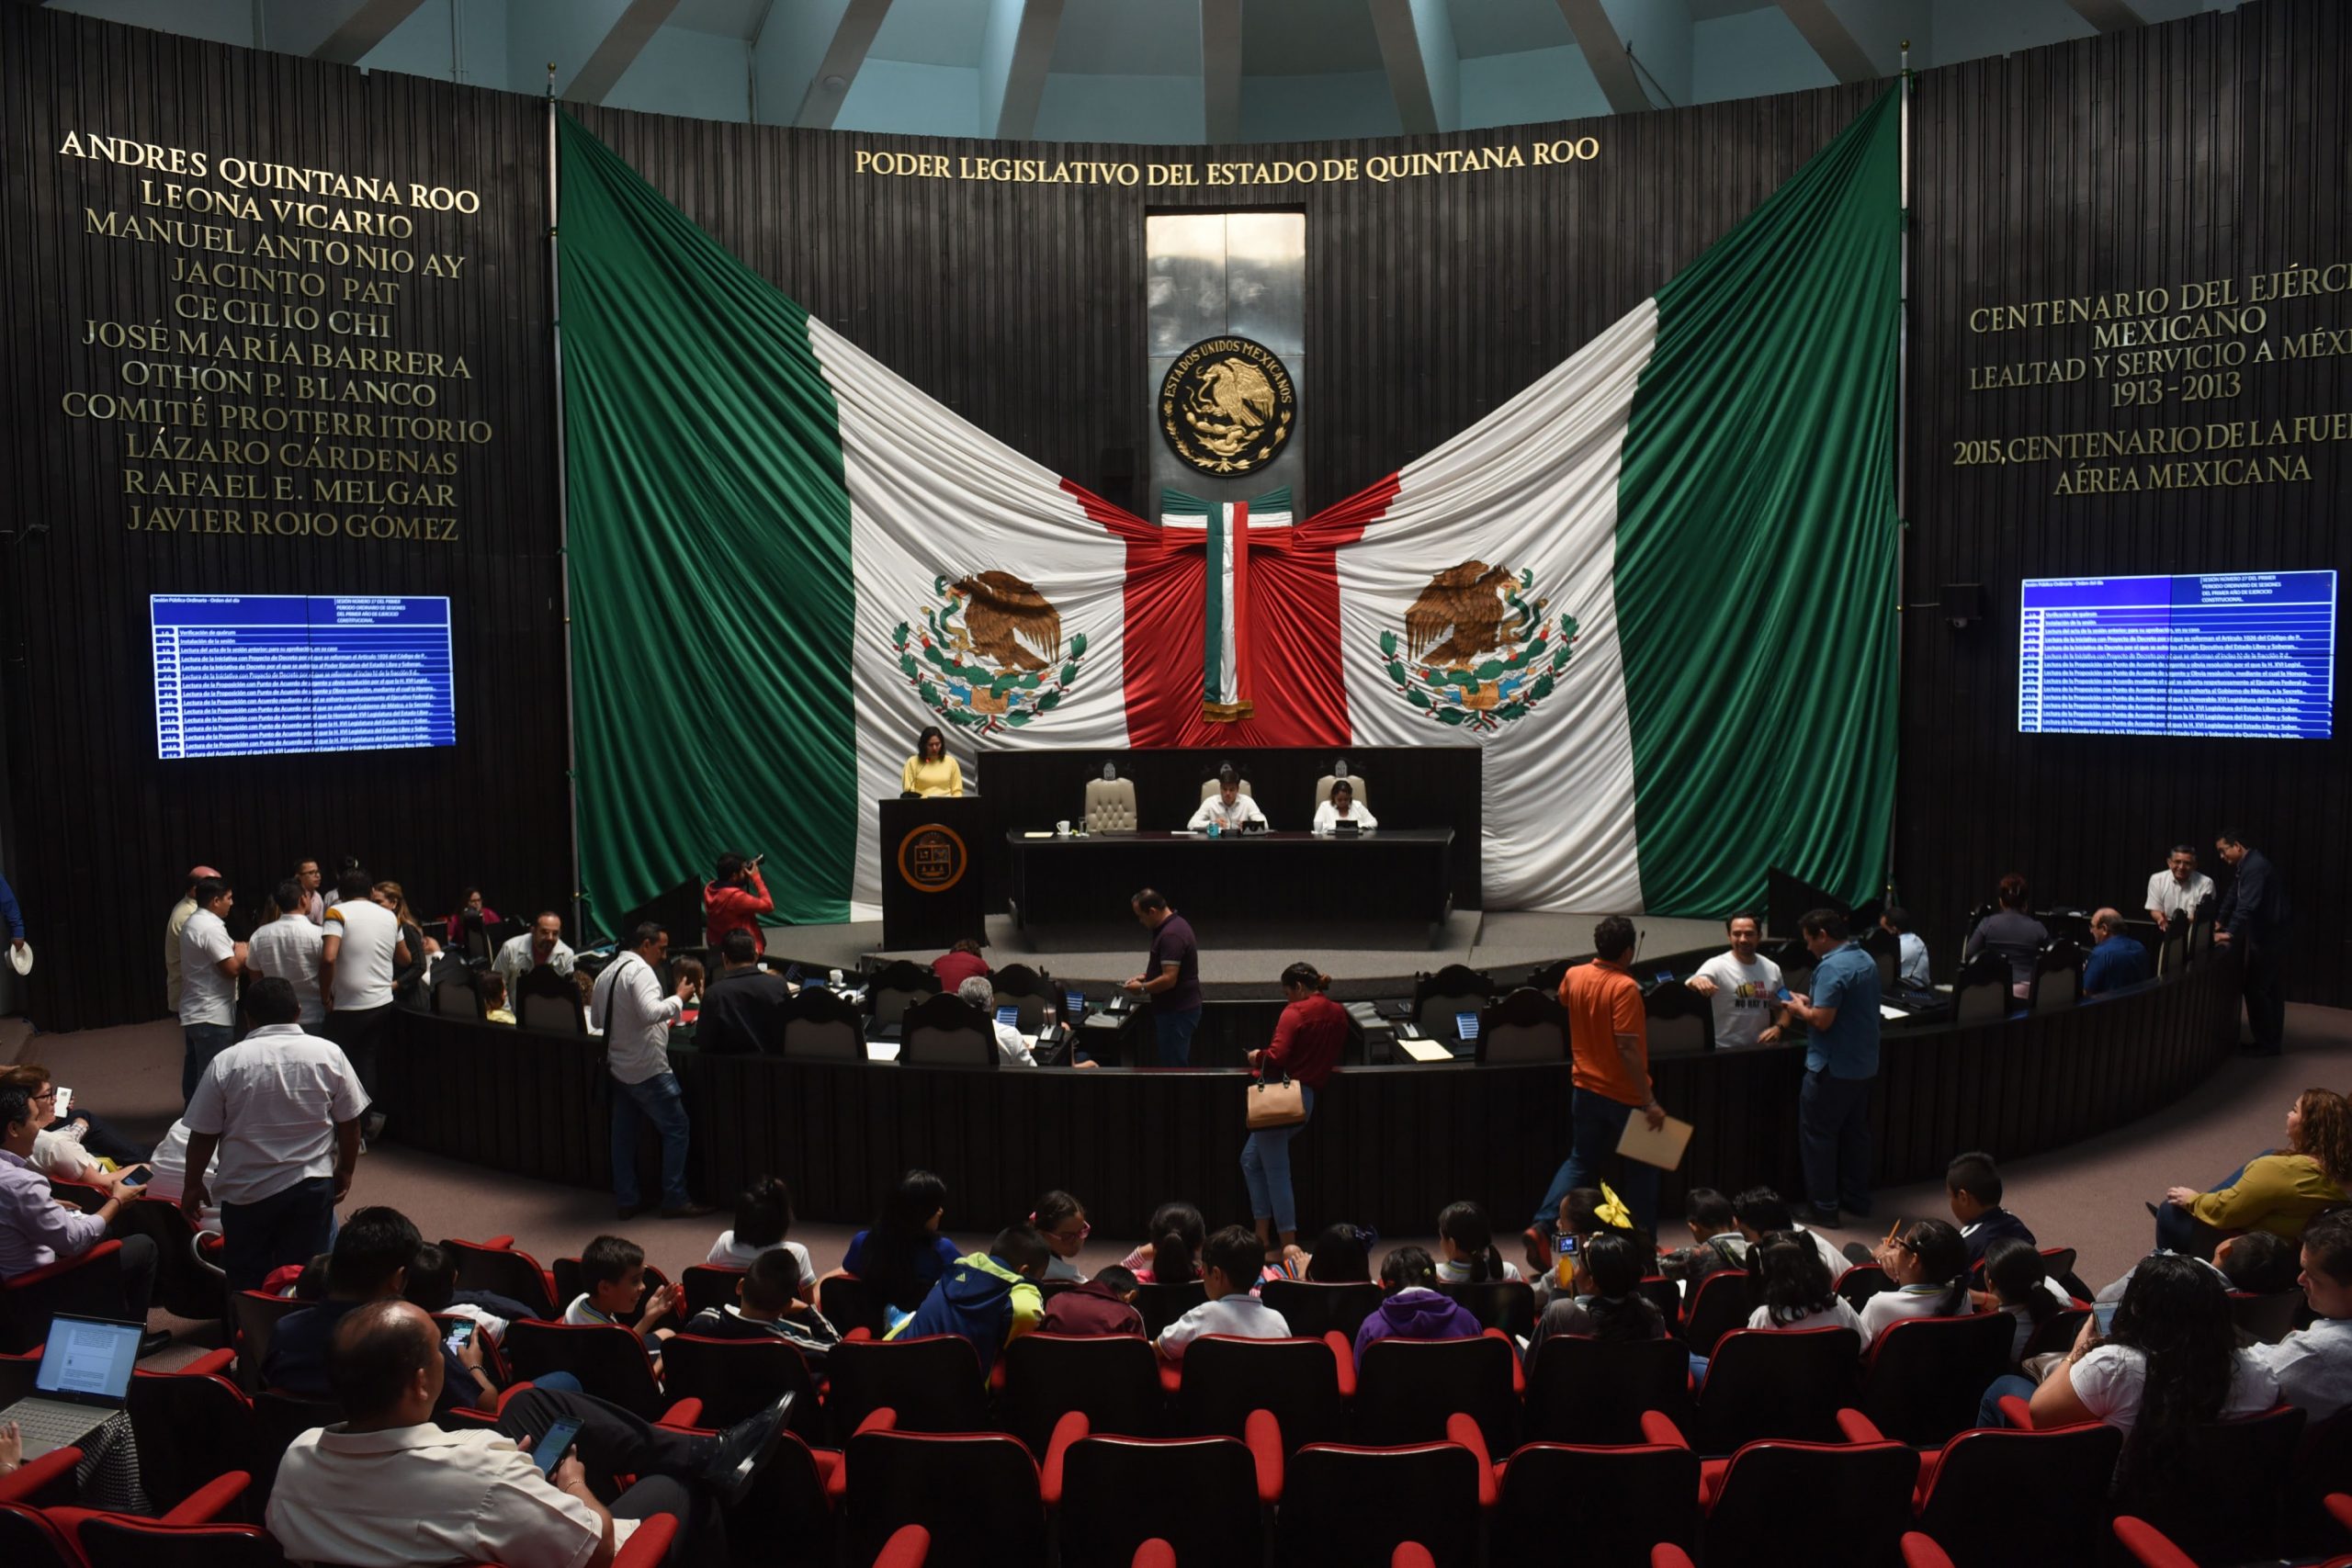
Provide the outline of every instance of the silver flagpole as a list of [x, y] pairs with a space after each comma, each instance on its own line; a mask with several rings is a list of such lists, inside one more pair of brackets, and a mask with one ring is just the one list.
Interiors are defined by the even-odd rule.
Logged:
[[555, 62], [548, 63], [547, 127], [548, 251], [554, 419], [555, 491], [559, 527], [559, 553], [564, 646], [565, 750], [572, 941], [582, 948], [588, 945], [584, 921], [584, 895], [581, 886], [576, 721], [569, 565], [568, 485], [562, 355], [559, 225], [558, 110], [554, 88]]
[[1899, 182], [1899, 279], [1896, 460], [1897, 555], [1894, 601], [1898, 627], [1894, 664], [1896, 675], [1898, 779], [1890, 807], [1884, 892], [1894, 891], [1897, 817], [1899, 813], [1899, 752], [1902, 724], [1905, 576], [1907, 561], [1907, 456], [1908, 393], [1907, 372], [1909, 309], [1911, 107], [1912, 73], [1908, 65], [1909, 39], [1901, 42]]

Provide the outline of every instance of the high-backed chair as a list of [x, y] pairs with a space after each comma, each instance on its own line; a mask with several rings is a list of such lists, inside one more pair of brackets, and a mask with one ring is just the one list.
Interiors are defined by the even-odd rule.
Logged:
[[1074, 1411], [1082, 1415], [1093, 1432], [1139, 1438], [1158, 1436], [1164, 1427], [1164, 1396], [1158, 1359], [1148, 1340], [1134, 1335], [1068, 1335], [1031, 1333], [1007, 1345], [1001, 1362], [1005, 1377], [998, 1405], [1006, 1426], [1036, 1453], [1043, 1455], [1062, 1418]]
[[1553, 1335], [1544, 1340], [1529, 1361], [1525, 1416], [1528, 1442], [1606, 1445], [1643, 1442], [1642, 1416], [1654, 1410], [1686, 1427], [1690, 1421], [1689, 1352], [1682, 1340], [1670, 1337], [1646, 1341], [1609, 1342], [1583, 1337]]
[[933, 995], [906, 1010], [900, 1019], [901, 1046], [899, 1060], [905, 1065], [995, 1069], [1001, 1062], [990, 1019], [956, 995]]
[[664, 1393], [673, 1400], [698, 1399], [703, 1406], [695, 1420], [703, 1428], [721, 1428], [773, 1404], [787, 1392], [795, 1394], [788, 1423], [809, 1441], [822, 1440], [822, 1414], [814, 1381], [798, 1348], [780, 1338], [712, 1338], [681, 1333], [664, 1342], [662, 1373]]
[[431, 1011], [439, 1016], [481, 1020], [485, 1010], [476, 986], [476, 973], [464, 963], [446, 959], [437, 965], [431, 993]]
[[1179, 1429], [1194, 1434], [1244, 1437], [1251, 1412], [1262, 1410], [1274, 1416], [1285, 1450], [1343, 1435], [1347, 1397], [1353, 1388], [1352, 1351], [1334, 1339], [1255, 1339], [1213, 1335], [1195, 1339], [1187, 1348], [1175, 1403]]
[[1440, 1283], [1439, 1290], [1478, 1319], [1482, 1328], [1498, 1329], [1521, 1340], [1532, 1336], [1538, 1316], [1532, 1287], [1521, 1280], [1498, 1280], [1474, 1283]]
[[1650, 1056], [1702, 1055], [1715, 1048], [1713, 1001], [1681, 984], [1663, 984], [1652, 987], [1643, 998]]
[[538, 964], [527, 971], [515, 982], [511, 1001], [521, 1027], [557, 1032], [584, 1033], [585, 1020], [577, 984], [571, 976], [558, 973], [551, 965]]
[[867, 1005], [874, 1025], [882, 1029], [902, 1024], [905, 1012], [943, 991], [938, 976], [929, 967], [905, 960], [895, 960], [875, 972], [868, 980]]
[[1131, 779], [1091, 779], [1085, 785], [1083, 800], [1083, 818], [1089, 832], [1134, 831], [1138, 824], [1136, 791]]
[[862, 1062], [867, 1059], [864, 1036], [865, 1016], [857, 1005], [846, 998], [820, 986], [804, 987], [783, 1010], [783, 1029], [775, 1045], [779, 1055], [797, 1059]]
[[492, 938], [480, 909], [468, 908], [459, 915], [460, 940], [459, 947], [463, 956], [475, 963], [487, 964], [493, 961], [497, 943]]
[[1777, 1331], [1739, 1329], [1716, 1343], [1708, 1375], [1699, 1392], [1694, 1417], [1694, 1444], [1702, 1454], [1729, 1454], [1746, 1443], [1765, 1438], [1828, 1442], [1838, 1438], [1838, 1411], [1852, 1401], [1860, 1342], [1854, 1329], [1836, 1327]]
[[1139, 1286], [1134, 1303], [1144, 1319], [1146, 1337], [1156, 1338], [1161, 1331], [1193, 1308], [1204, 1304], [1207, 1299], [1204, 1283], [1197, 1280], [1189, 1281], [1155, 1282]]
[[1707, 1504], [1704, 1560], [1713, 1568], [1777, 1568], [1790, 1560], [1785, 1512], [1792, 1497], [1836, 1497], [1837, 1529], [1820, 1532], [1802, 1545], [1803, 1561], [1826, 1568], [1875, 1568], [1896, 1559], [1902, 1536], [1910, 1523], [1910, 1505], [1920, 1461], [1917, 1452], [1901, 1443], [1806, 1442], [1767, 1440], [1746, 1444], [1732, 1456]]
[[1566, 1013], [1556, 998], [1522, 986], [1486, 1010], [1481, 1020], [1476, 1055], [1481, 1065], [1508, 1065], [1566, 1061], [1569, 1055]]
[[1412, 1006], [1412, 1019], [1425, 1032], [1434, 1035], [1453, 1035], [1457, 1014], [1483, 1012], [1498, 988], [1490, 976], [1461, 964], [1446, 965], [1433, 975], [1417, 976]]
[[1283, 1475], [1283, 1504], [1277, 1516], [1275, 1561], [1290, 1568], [1356, 1568], [1391, 1562], [1397, 1547], [1419, 1541], [1442, 1568], [1465, 1568], [1478, 1560], [1476, 1524], [1483, 1497], [1490, 1495], [1491, 1478], [1476, 1454], [1459, 1443], [1442, 1441], [1393, 1448], [1309, 1445], [1290, 1458]]
[[2215, 921], [2200, 908], [2199, 916], [2190, 926], [2188, 943], [2188, 959], [2193, 962], [2203, 958], [2211, 953], [2214, 946]]
[[2074, 1006], [2077, 998], [2084, 955], [2078, 944], [2063, 937], [2045, 945], [2036, 958], [2031, 1001], [2034, 1011], [2054, 1010]]
[[[1663, 1540], [1685, 1549], [1696, 1548], [1699, 1518], [1694, 1504], [1702, 1472], [1700, 1459], [1684, 1445], [1646, 1442], [1638, 1429], [1623, 1445], [1579, 1446], [1538, 1441], [1523, 1445], [1498, 1468], [1498, 1494], [1489, 1561], [1501, 1564], [1563, 1561], [1562, 1499], [1592, 1499], [1598, 1506], [1576, 1509], [1570, 1532], [1576, 1568], [1652, 1568], [1651, 1546]], [[1609, 1349], [1633, 1348], [1619, 1343]]]
[[2154, 969], [2158, 976], [2168, 977], [2176, 974], [2186, 965], [2188, 956], [2188, 942], [2191, 921], [2185, 919], [2175, 919], [2170, 920], [2156, 944]]
[[234, 1382], [249, 1396], [264, 1387], [263, 1371], [277, 1323], [309, 1307], [313, 1303], [247, 1290], [228, 1298], [229, 1321], [234, 1355]]
[[2117, 1504], [2161, 1530], [2196, 1562], [2244, 1562], [2275, 1556], [2298, 1442], [2307, 1419], [2303, 1409], [2283, 1405], [2256, 1417], [2203, 1424], [2190, 1429], [2180, 1473], [2197, 1477], [2196, 1485], [2117, 1495]]
[[2013, 1004], [2010, 969], [2006, 958], [1987, 953], [1965, 963], [1953, 979], [1952, 993], [1955, 1023], [1967, 1024], [1997, 1021], [2007, 1017]]
[[102, 1240], [82, 1254], [26, 1271], [0, 1283], [0, 1352], [21, 1353], [45, 1343], [51, 1319], [60, 1312], [107, 1317], [118, 1315], [121, 1298], [119, 1240]]
[[829, 1410], [836, 1435], [845, 1439], [876, 1409], [896, 1411], [895, 1425], [901, 1430], [951, 1432], [983, 1430], [989, 1427], [978, 1355], [970, 1341], [950, 1334], [891, 1340], [845, 1339], [827, 1353], [831, 1381]]
[[[1368, 783], [1363, 776], [1351, 772], [1348, 776], [1354, 800], [1360, 805], [1369, 806]], [[1318, 807], [1329, 800], [1337, 776], [1328, 773], [1319, 777], [1316, 788], [1314, 806]]]
[[553, 1277], [530, 1255], [513, 1248], [510, 1237], [495, 1237], [485, 1244], [446, 1238], [439, 1244], [455, 1254], [458, 1261], [458, 1288], [491, 1292], [525, 1305], [541, 1319], [554, 1319], [562, 1305], [556, 1298]]
[[950, 1435], [911, 1432], [879, 1424], [848, 1438], [842, 1464], [851, 1562], [870, 1562], [897, 1529], [919, 1523], [933, 1533], [928, 1562], [933, 1568], [996, 1568], [1001, 1563], [1046, 1562], [1047, 1540], [1037, 1464], [1024, 1448], [1010, 1436], [965, 1432]]
[[1384, 1295], [1379, 1286], [1374, 1282], [1329, 1283], [1282, 1280], [1266, 1281], [1260, 1292], [1262, 1303], [1281, 1314], [1295, 1336], [1318, 1339], [1327, 1333], [1339, 1332], [1351, 1343], [1364, 1318], [1377, 1309]]
[[1965, 1316], [1909, 1318], [1895, 1323], [1878, 1337], [1871, 1348], [1860, 1407], [1887, 1436], [1916, 1446], [1938, 1446], [1975, 1425], [1976, 1407], [1986, 1385], [2007, 1371], [2015, 1325], [2006, 1314], [1989, 1313]]
[[517, 1380], [534, 1381], [551, 1372], [567, 1371], [577, 1377], [585, 1393], [633, 1412], [648, 1421], [660, 1421], [668, 1404], [643, 1344], [633, 1330], [612, 1324], [577, 1325], [523, 1320], [510, 1324], [501, 1348]]
[[1478, 1337], [1439, 1340], [1385, 1338], [1370, 1343], [1361, 1359], [1353, 1412], [1356, 1434], [1364, 1440], [1385, 1443], [1423, 1442], [1446, 1434], [1448, 1418], [1459, 1413], [1476, 1420], [1491, 1452], [1506, 1452], [1516, 1442], [1524, 1375], [1513, 1343], [1498, 1331], [1489, 1329]]
[[1281, 1493], [1282, 1456], [1270, 1422], [1261, 1421], [1250, 1442], [1224, 1437], [1148, 1438], [1095, 1432], [1085, 1415], [1074, 1413], [1056, 1429], [1044, 1468], [1044, 1500], [1057, 1512], [1062, 1568], [1131, 1568], [1137, 1551], [1151, 1540], [1166, 1542], [1174, 1563], [1224, 1562], [1256, 1562], [1262, 1553], [1264, 1515]]
[[1917, 1527], [1938, 1540], [1957, 1568], [2007, 1568], [2019, 1560], [2017, 1521], [2031, 1520], [2031, 1544], [2038, 1561], [2083, 1564], [2098, 1561], [2107, 1512], [2107, 1496], [2124, 1442], [2123, 1430], [2102, 1423], [2079, 1425], [2045, 1431], [1986, 1428], [1963, 1431], [1939, 1451], [1919, 1487], [1914, 1509]]
[[1686, 1309], [1683, 1337], [1690, 1352], [1709, 1357], [1723, 1336], [1745, 1326], [1753, 1310], [1746, 1269], [1720, 1269], [1702, 1278], [1690, 1292]]
[[[1205, 801], [1219, 792], [1220, 780], [1213, 776], [1202, 782], [1198, 801]], [[1254, 796], [1250, 782], [1246, 776], [1238, 781], [1238, 790], [1240, 795]]]
[[1010, 1006], [1016, 1010], [1015, 1028], [1023, 1033], [1034, 1034], [1042, 1028], [1044, 1009], [1060, 1006], [1061, 999], [1050, 977], [1030, 965], [1014, 962], [996, 969], [991, 976], [994, 1005], [999, 1008]]

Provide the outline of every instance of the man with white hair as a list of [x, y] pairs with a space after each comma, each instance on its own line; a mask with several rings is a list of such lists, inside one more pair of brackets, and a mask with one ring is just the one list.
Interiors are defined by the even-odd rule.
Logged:
[[994, 993], [991, 982], [985, 976], [974, 976], [960, 983], [956, 994], [980, 1012], [989, 1022], [1004, 1065], [1036, 1066], [1033, 1053], [1015, 1027], [996, 1018]]

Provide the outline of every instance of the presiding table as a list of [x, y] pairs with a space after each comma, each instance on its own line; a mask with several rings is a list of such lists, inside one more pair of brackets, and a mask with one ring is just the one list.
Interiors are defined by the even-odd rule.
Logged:
[[1381, 829], [1351, 838], [1291, 831], [1208, 837], [1186, 832], [1140, 831], [1043, 838], [1008, 832], [1009, 901], [1018, 927], [1034, 937], [1116, 928], [1127, 941], [1135, 934], [1129, 898], [1147, 886], [1158, 889], [1210, 941], [1227, 946], [1239, 928], [1285, 927], [1317, 935], [1341, 929], [1356, 934], [1385, 930], [1426, 943], [1452, 908], [1453, 829]]

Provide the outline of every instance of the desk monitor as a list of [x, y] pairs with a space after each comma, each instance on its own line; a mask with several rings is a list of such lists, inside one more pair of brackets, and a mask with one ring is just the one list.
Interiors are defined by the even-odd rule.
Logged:
[[1009, 1027], [1017, 1027], [1018, 1010], [1017, 1006], [1000, 1006], [995, 1010], [995, 1022]]
[[1462, 1011], [1454, 1015], [1458, 1038], [1465, 1043], [1474, 1042], [1479, 1037], [1479, 1017], [1475, 1011]]

